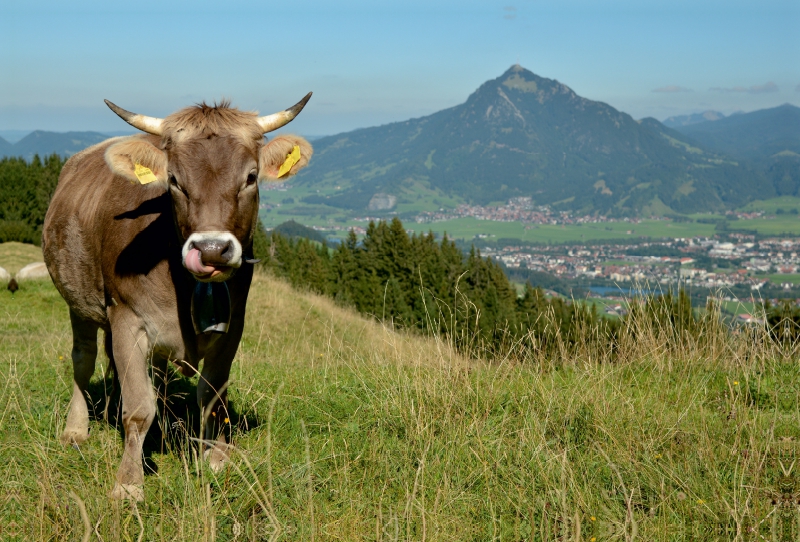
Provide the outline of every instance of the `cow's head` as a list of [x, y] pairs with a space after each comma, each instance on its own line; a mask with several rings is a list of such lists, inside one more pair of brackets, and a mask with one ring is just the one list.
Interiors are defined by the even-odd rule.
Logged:
[[161, 138], [142, 136], [124, 139], [110, 146], [105, 155], [107, 163], [114, 172], [136, 183], [161, 185], [170, 194], [177, 229], [183, 240], [182, 259], [184, 266], [200, 281], [226, 281], [243, 262], [243, 248], [251, 245], [258, 218], [258, 182], [262, 180], [282, 180], [294, 174], [307, 165], [313, 151], [311, 145], [303, 138], [291, 135], [282, 135], [265, 144], [263, 134], [277, 129], [291, 121], [302, 109], [310, 98], [311, 93], [292, 108], [275, 114], [262, 117], [230, 107], [226, 102], [212, 107], [205, 104], [187, 108], [162, 119], [130, 113], [106, 100], [107, 105], [124, 120], [136, 128]]

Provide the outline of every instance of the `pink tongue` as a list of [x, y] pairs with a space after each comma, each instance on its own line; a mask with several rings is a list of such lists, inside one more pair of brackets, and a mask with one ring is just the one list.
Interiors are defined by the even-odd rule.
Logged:
[[216, 267], [210, 266], [205, 266], [202, 262], [199, 249], [193, 248], [186, 255], [184, 264], [189, 271], [197, 275], [203, 275], [208, 274], [214, 271]]

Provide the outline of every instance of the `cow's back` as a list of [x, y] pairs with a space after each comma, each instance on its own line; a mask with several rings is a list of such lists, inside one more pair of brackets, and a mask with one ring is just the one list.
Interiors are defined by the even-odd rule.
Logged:
[[134, 185], [112, 173], [106, 164], [104, 156], [106, 149], [121, 138], [115, 138], [89, 148], [71, 157], [63, 167], [57, 187], [46, 215], [43, 230], [43, 248], [44, 258], [54, 283], [72, 310], [82, 317], [104, 326], [108, 323], [106, 309], [109, 280], [108, 269], [113, 267], [119, 255], [135, 236], [142, 226], [120, 218], [140, 207], [143, 201], [163, 195], [163, 189]]

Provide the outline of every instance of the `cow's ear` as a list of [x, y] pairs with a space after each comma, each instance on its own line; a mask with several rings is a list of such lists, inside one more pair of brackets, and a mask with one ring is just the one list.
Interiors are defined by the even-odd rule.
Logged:
[[105, 159], [112, 172], [136, 183], [146, 184], [155, 183], [167, 188], [167, 176], [168, 162], [166, 154], [147, 140], [147, 136], [135, 136], [124, 138], [108, 147], [105, 153]]
[[313, 153], [313, 148], [304, 138], [293, 135], [280, 135], [262, 147], [259, 154], [259, 180], [283, 180], [295, 174], [307, 165]]

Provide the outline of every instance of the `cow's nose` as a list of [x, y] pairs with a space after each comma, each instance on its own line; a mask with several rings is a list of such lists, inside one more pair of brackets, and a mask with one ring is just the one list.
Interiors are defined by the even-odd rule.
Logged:
[[233, 246], [230, 240], [224, 239], [205, 239], [203, 240], [197, 240], [193, 242], [194, 247], [200, 251], [201, 255], [201, 260], [204, 265], [217, 266], [225, 266], [229, 264], [234, 254]]

